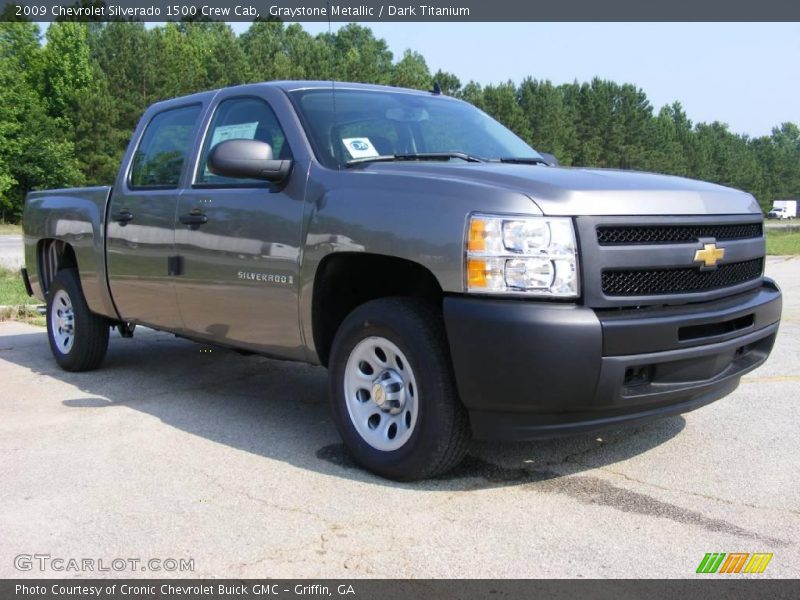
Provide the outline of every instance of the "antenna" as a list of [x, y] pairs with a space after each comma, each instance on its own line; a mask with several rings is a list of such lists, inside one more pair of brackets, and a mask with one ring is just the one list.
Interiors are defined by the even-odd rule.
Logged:
[[[329, 65], [331, 80], [332, 95], [333, 115], [333, 124], [332, 131], [336, 130], [338, 119], [336, 101], [335, 83], [334, 62], [334, 52], [332, 51], [329, 57]], [[332, 36], [331, 15], [330, 0], [326, 0], [327, 8], [327, 14], [329, 38], [332, 44]], [[341, 169], [341, 164], [337, 161], [338, 168]], [[336, 141], [332, 140], [334, 147], [336, 146]], [[334, 157], [336, 152], [334, 151]]]

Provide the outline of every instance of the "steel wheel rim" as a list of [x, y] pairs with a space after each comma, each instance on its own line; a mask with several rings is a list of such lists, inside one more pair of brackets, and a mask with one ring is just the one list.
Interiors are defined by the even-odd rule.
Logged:
[[361, 340], [351, 351], [345, 369], [344, 384], [345, 402], [352, 425], [361, 438], [372, 447], [381, 451], [394, 451], [406, 444], [414, 432], [418, 418], [418, 387], [412, 367], [405, 355], [395, 344], [383, 337], [372, 336]]
[[74, 319], [74, 309], [69, 295], [63, 290], [58, 290], [53, 298], [50, 319], [52, 335], [56, 346], [61, 354], [68, 354], [74, 345], [75, 328]]

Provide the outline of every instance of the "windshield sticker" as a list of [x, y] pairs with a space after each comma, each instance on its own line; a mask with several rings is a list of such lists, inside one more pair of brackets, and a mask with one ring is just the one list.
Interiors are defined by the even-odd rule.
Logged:
[[353, 159], [357, 158], [376, 157], [380, 155], [379, 154], [372, 144], [369, 138], [363, 137], [357, 138], [343, 138], [342, 141], [347, 151]]

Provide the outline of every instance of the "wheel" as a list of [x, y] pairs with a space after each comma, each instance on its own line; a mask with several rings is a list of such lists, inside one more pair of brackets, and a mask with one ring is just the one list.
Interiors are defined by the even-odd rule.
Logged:
[[69, 371], [87, 371], [99, 367], [105, 357], [108, 345], [110, 324], [108, 320], [90, 312], [81, 289], [76, 269], [63, 269], [56, 274], [49, 291], [46, 316], [49, 344], [56, 361], [62, 369]]
[[432, 477], [448, 471], [461, 461], [469, 447], [470, 433], [467, 413], [458, 398], [441, 317], [436, 310], [421, 301], [403, 298], [388, 298], [368, 302], [355, 309], [342, 323], [334, 339], [329, 367], [330, 395], [335, 423], [344, 442], [358, 463], [374, 473], [390, 479], [410, 481]]

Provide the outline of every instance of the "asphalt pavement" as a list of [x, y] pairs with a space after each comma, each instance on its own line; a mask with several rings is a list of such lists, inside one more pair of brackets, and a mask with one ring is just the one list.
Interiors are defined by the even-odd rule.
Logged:
[[795, 219], [791, 219], [787, 220], [771, 220], [765, 221], [765, 228], [769, 230], [786, 230], [791, 231], [800, 230], [800, 223]]
[[21, 268], [24, 264], [22, 236], [18, 235], [0, 235], [0, 267], [15, 270]]
[[[727, 577], [800, 577], [800, 360], [800, 259], [770, 258], [767, 270], [785, 290], [784, 319], [773, 355], [764, 367], [746, 376], [735, 394], [694, 412], [634, 428], [533, 443], [475, 443], [463, 465], [445, 478], [410, 485], [386, 481], [355, 468], [339, 441], [328, 410], [325, 369], [237, 354], [179, 340], [168, 334], [138, 329], [132, 341], [113, 336], [104, 369], [77, 375], [60, 371], [51, 358], [44, 329], [6, 321], [0, 328], [0, 578], [79, 576], [305, 577], [623, 577], [691, 577], [708, 552], [766, 552], [774, 555], [763, 575], [732, 575]], [[90, 559], [95, 571], [65, 572], [52, 567], [54, 559]], [[166, 559], [183, 560], [188, 571], [152, 571]], [[97, 572], [118, 558], [146, 561]], [[32, 554], [49, 555], [49, 559], [24, 560]]]

